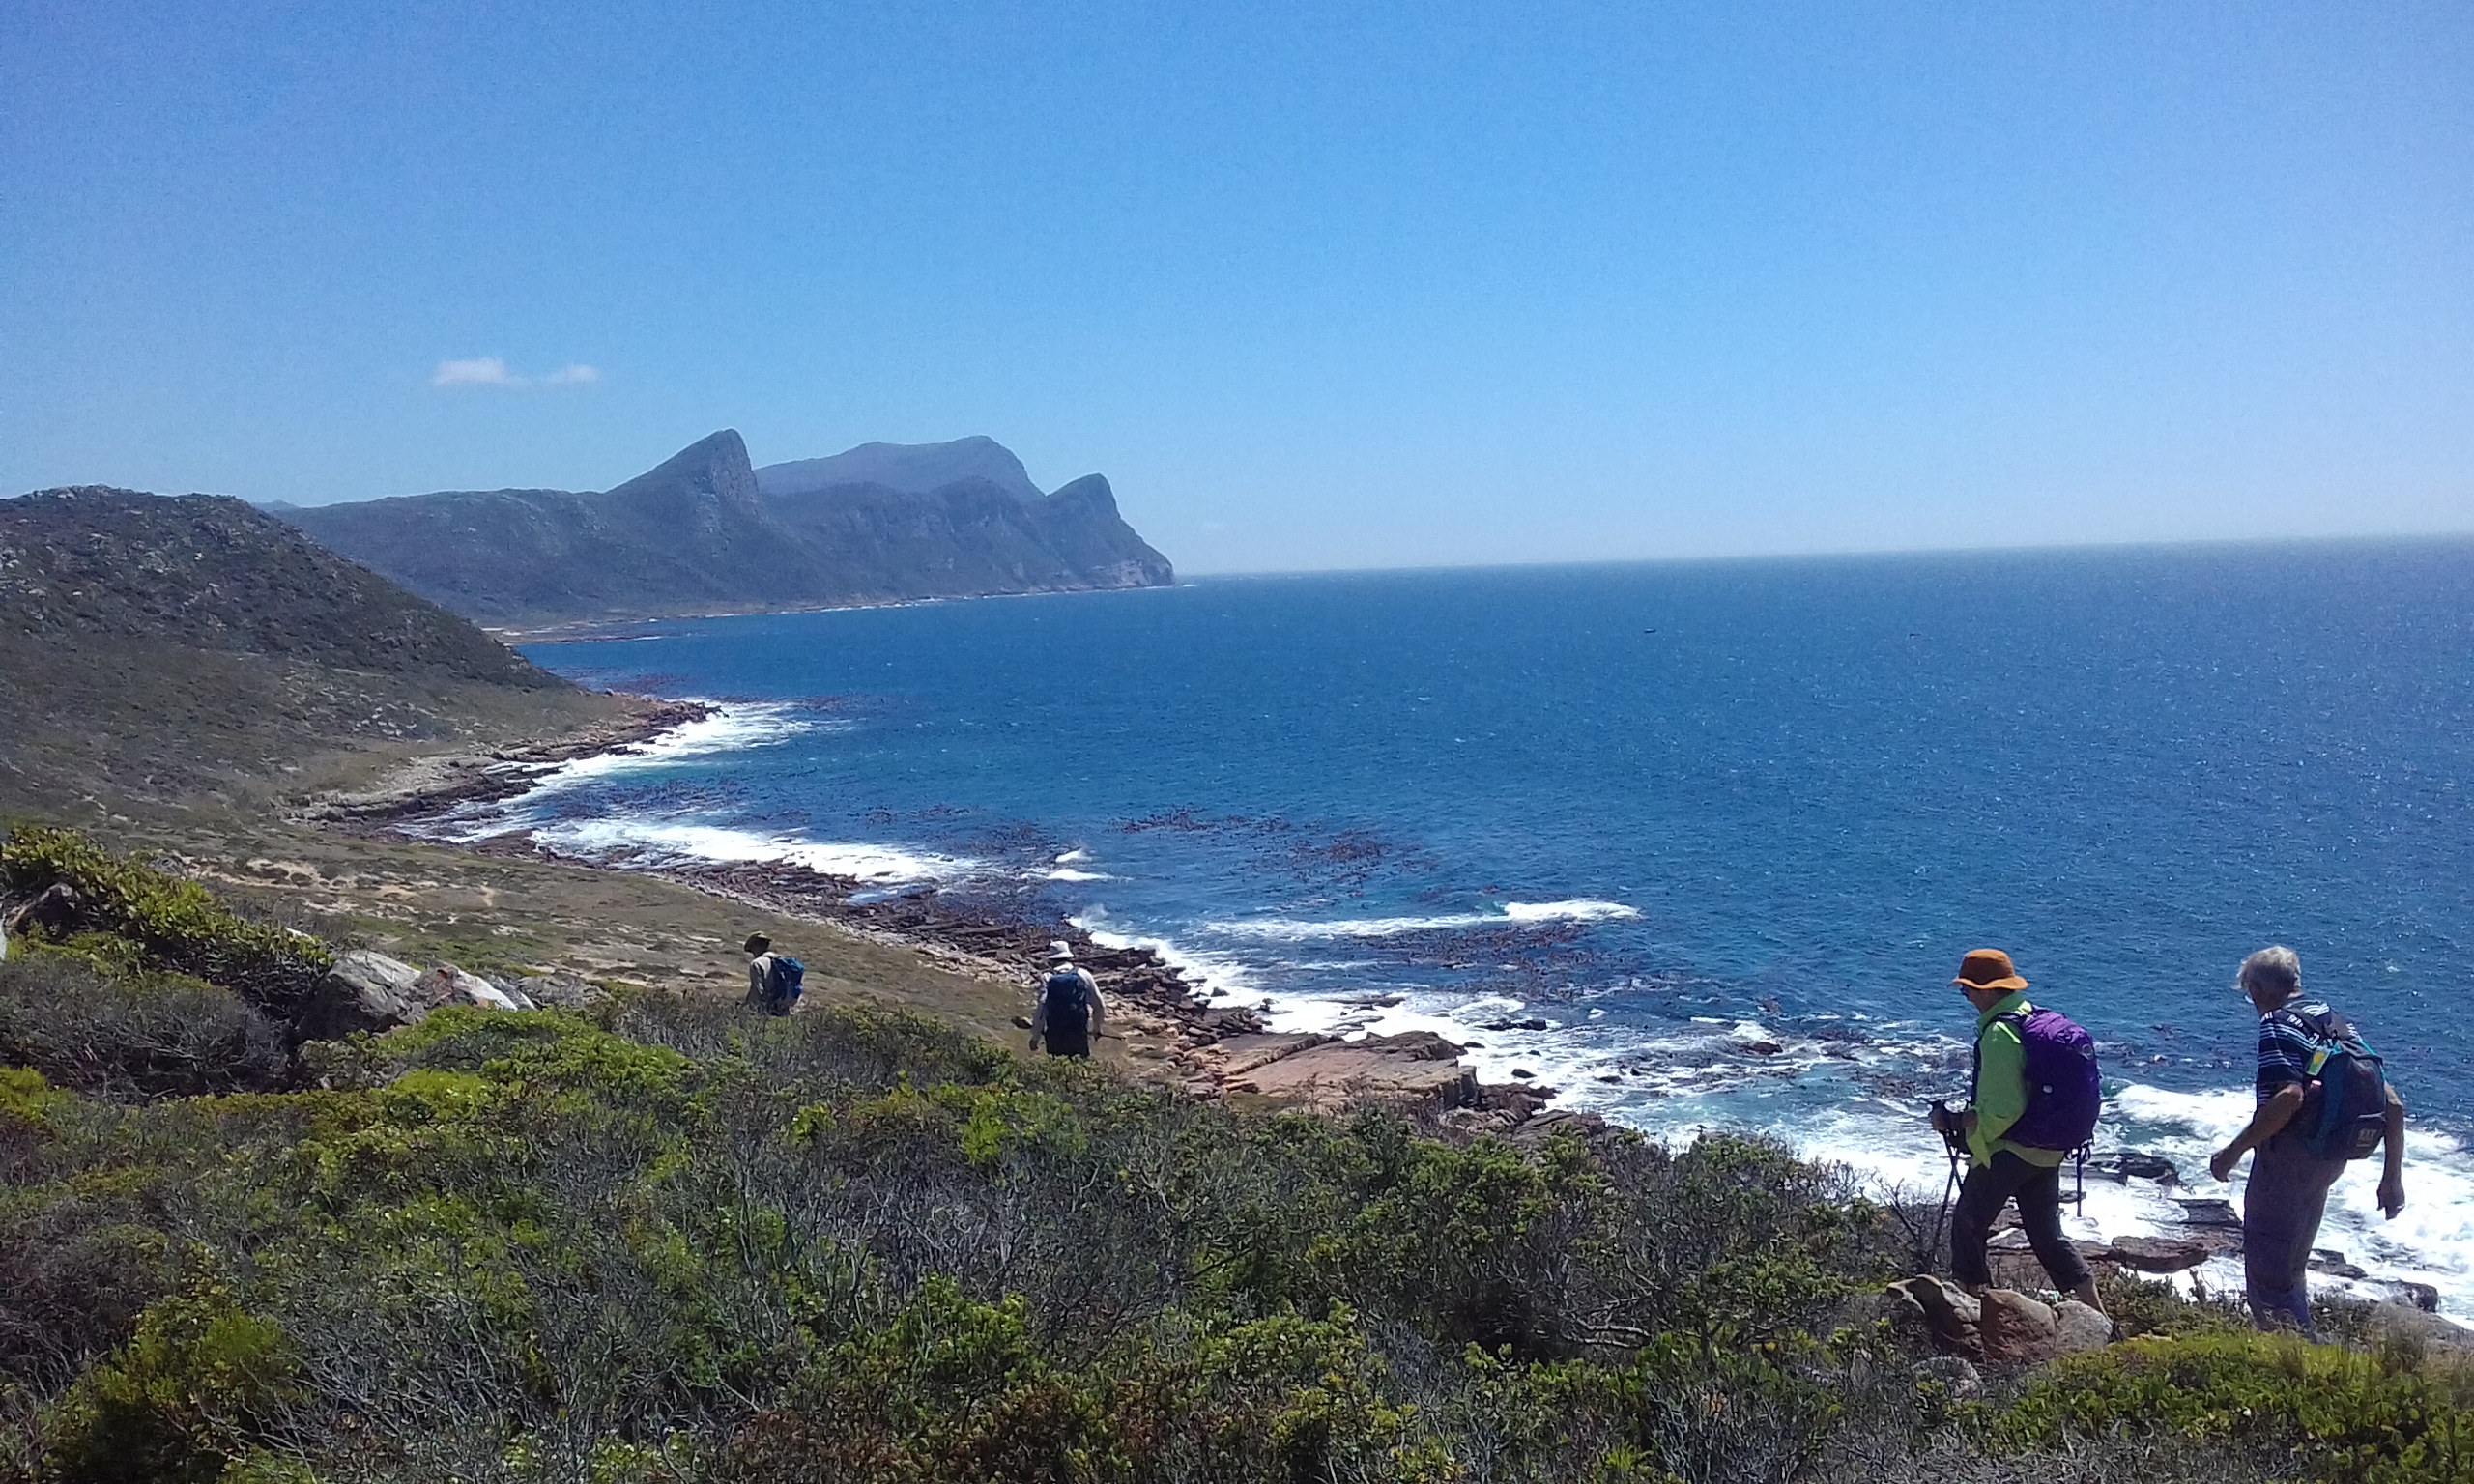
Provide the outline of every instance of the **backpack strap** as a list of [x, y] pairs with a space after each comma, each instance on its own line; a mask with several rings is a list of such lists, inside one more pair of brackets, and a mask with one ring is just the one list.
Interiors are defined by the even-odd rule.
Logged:
[[2024, 1032], [2027, 1016], [2024, 1012], [2012, 1011], [1999, 1013], [1981, 1027], [1971, 1045], [1971, 1061], [1970, 1090], [1970, 1102], [1971, 1107], [1977, 1102], [1981, 1069], [1981, 1051], [1983, 1036], [1996, 1022], [2007, 1022], [2024, 1042]]

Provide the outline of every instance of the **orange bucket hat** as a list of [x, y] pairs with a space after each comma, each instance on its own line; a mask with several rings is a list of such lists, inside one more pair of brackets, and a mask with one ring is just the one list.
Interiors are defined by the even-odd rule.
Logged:
[[1980, 990], [1999, 989], [2008, 991], [2025, 990], [2028, 982], [2017, 973], [2008, 955], [1998, 948], [1970, 950], [1964, 956], [1959, 974], [1952, 981], [1953, 985]]

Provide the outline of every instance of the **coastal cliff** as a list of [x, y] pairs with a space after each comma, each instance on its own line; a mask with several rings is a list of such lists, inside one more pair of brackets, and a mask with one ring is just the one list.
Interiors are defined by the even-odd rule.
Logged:
[[447, 608], [482, 622], [531, 624], [803, 608], [934, 598], [1166, 585], [1174, 568], [1123, 521], [1106, 478], [1091, 474], [1043, 496], [1009, 451], [984, 438], [923, 445], [869, 444], [835, 457], [753, 468], [740, 435], [727, 429], [704, 439], [645, 474], [599, 494], [539, 489], [440, 493], [278, 511], [318, 541]]

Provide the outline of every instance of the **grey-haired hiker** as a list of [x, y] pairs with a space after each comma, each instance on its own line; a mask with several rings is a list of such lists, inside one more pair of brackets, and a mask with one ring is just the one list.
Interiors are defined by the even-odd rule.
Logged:
[[2307, 1270], [2331, 1186], [2352, 1159], [2385, 1149], [2377, 1203], [2390, 1220], [2402, 1209], [2403, 1103], [2384, 1076], [2380, 1062], [2334, 1009], [2303, 996], [2298, 955], [2281, 944], [2249, 955], [2234, 982], [2259, 1016], [2255, 1113], [2244, 1128], [2209, 1161], [2213, 1177], [2229, 1181], [2245, 1154], [2256, 1152], [2244, 1188], [2242, 1215], [2246, 1292], [2257, 1327], [2296, 1328], [2313, 1336]]
[[1036, 1053], [1045, 1045], [1050, 1055], [1061, 1057], [1089, 1057], [1093, 1039], [1102, 1034], [1105, 1021], [1105, 1007], [1093, 976], [1073, 962], [1071, 949], [1064, 942], [1054, 942], [1049, 954], [1049, 962], [1031, 1019], [1030, 1047]]

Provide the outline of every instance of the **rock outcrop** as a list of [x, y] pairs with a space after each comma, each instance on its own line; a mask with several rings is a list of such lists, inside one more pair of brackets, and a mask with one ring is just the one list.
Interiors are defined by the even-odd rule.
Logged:
[[2103, 1348], [2111, 1339], [2112, 1324], [2104, 1315], [2070, 1298], [2052, 1305], [2012, 1290], [1993, 1286], [1972, 1297], [1940, 1276], [1923, 1275], [1890, 1284], [1886, 1295], [1892, 1314], [1921, 1327], [1945, 1354], [2008, 1365], [2035, 1365], [2066, 1355]]
[[417, 1019], [427, 1011], [418, 996], [419, 969], [366, 949], [345, 952], [313, 989], [299, 1028], [303, 1040], [333, 1040], [359, 1032], [380, 1032]]
[[467, 1005], [495, 1010], [529, 1011], [545, 1005], [582, 1006], [601, 997], [598, 989], [571, 975], [545, 975], [501, 985], [446, 962], [424, 971], [371, 950], [355, 950], [340, 956], [313, 991], [299, 1027], [303, 1040], [332, 1040], [358, 1032], [377, 1033], [418, 1022], [441, 1006]]
[[491, 622], [532, 623], [775, 610], [926, 598], [1165, 585], [1174, 569], [1122, 520], [1107, 481], [1095, 473], [1042, 496], [1011, 453], [986, 438], [925, 445], [871, 444], [829, 458], [752, 469], [740, 435], [728, 429], [704, 439], [645, 474], [600, 494], [551, 490], [447, 492], [281, 511], [314, 539], [455, 612]]

